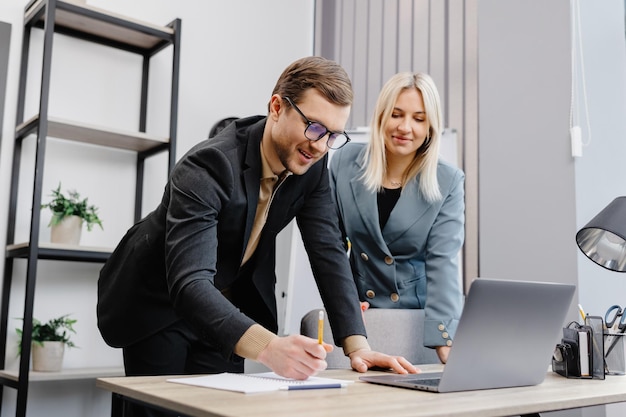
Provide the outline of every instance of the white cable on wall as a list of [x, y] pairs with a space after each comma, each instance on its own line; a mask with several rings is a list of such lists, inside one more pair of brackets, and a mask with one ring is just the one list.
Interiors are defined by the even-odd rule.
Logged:
[[[581, 30], [580, 17], [580, 4], [579, 0], [571, 0], [572, 33], [571, 34], [571, 90], [570, 113], [570, 135], [572, 147], [572, 156], [577, 157], [582, 156], [582, 146], [588, 146], [591, 142], [591, 131], [586, 88], [586, 81], [584, 59]], [[580, 124], [580, 108], [581, 104], [585, 113], [585, 120], [587, 127], [587, 140], [583, 142]], [[577, 100], [579, 96], [578, 92], [579, 84], [582, 88], [582, 104]]]

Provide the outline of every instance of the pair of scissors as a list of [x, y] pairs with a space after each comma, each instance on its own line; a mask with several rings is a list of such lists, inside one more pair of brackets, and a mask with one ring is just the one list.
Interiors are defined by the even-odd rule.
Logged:
[[618, 333], [624, 333], [626, 330], [626, 310], [618, 305], [613, 305], [607, 309], [605, 316], [605, 321], [607, 330], [609, 334], [605, 340], [605, 359], [620, 340], [620, 336], [616, 335]]
[[619, 333], [623, 333], [626, 329], [626, 310], [618, 305], [613, 305], [609, 307], [605, 315], [605, 321], [608, 332]]

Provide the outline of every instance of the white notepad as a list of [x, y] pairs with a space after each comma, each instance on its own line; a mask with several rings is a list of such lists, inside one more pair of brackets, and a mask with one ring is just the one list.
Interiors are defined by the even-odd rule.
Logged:
[[272, 372], [267, 372], [263, 373], [244, 374], [232, 373], [223, 373], [197, 377], [177, 378], [171, 378], [166, 381], [170, 382], [245, 393], [254, 393], [284, 390], [320, 389], [329, 388], [343, 388], [354, 381], [329, 378], [315, 377], [310, 377], [306, 380], [298, 380], [282, 377]]

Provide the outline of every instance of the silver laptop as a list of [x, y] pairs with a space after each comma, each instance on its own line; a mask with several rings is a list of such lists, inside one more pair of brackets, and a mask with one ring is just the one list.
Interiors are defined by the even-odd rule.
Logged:
[[444, 372], [402, 375], [396, 374], [359, 377], [363, 381], [392, 386], [437, 392], [449, 392], [533, 385], [541, 383], [546, 376], [555, 346], [560, 339], [576, 286], [567, 284], [478, 278], [471, 284]]

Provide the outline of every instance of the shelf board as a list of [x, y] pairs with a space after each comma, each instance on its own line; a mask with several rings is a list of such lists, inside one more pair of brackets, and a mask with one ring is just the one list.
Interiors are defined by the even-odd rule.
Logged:
[[[113, 251], [113, 248], [105, 247], [82, 246], [51, 243], [40, 243], [38, 250], [38, 259], [78, 261], [89, 262], [105, 262]], [[6, 249], [6, 256], [13, 258], [27, 258], [30, 246], [28, 241], [20, 243], [8, 245]]]
[[[94, 367], [92, 368], [86, 368], [64, 369], [58, 372], [37, 372], [33, 371], [29, 372], [29, 382], [35, 382], [77, 380], [94, 379], [102, 377], [120, 377], [125, 375], [123, 367]], [[18, 382], [19, 370], [0, 370], [0, 378], [16, 382]]]
[[[54, 117], [48, 119], [48, 136], [73, 141], [90, 144], [133, 151], [141, 152], [156, 149], [161, 147], [165, 149], [169, 143], [169, 139], [148, 134], [141, 132], [133, 132], [106, 128], [74, 121], [67, 120]], [[22, 138], [37, 130], [39, 122], [39, 115], [35, 115], [26, 121], [17, 126], [16, 131], [16, 137]]]
[[[104, 44], [111, 43], [116, 47], [138, 52], [146, 52], [152, 50], [159, 49], [162, 45], [171, 43], [175, 32], [170, 26], [160, 26], [127, 17], [77, 1], [68, 0], [62, 1], [58, 0], [55, 15], [55, 31], [61, 33], [68, 32], [72, 36], [97, 41]], [[35, 0], [26, 6], [24, 18], [25, 24], [31, 23], [42, 27], [45, 20], [45, 8], [47, 4], [47, 0]]]

